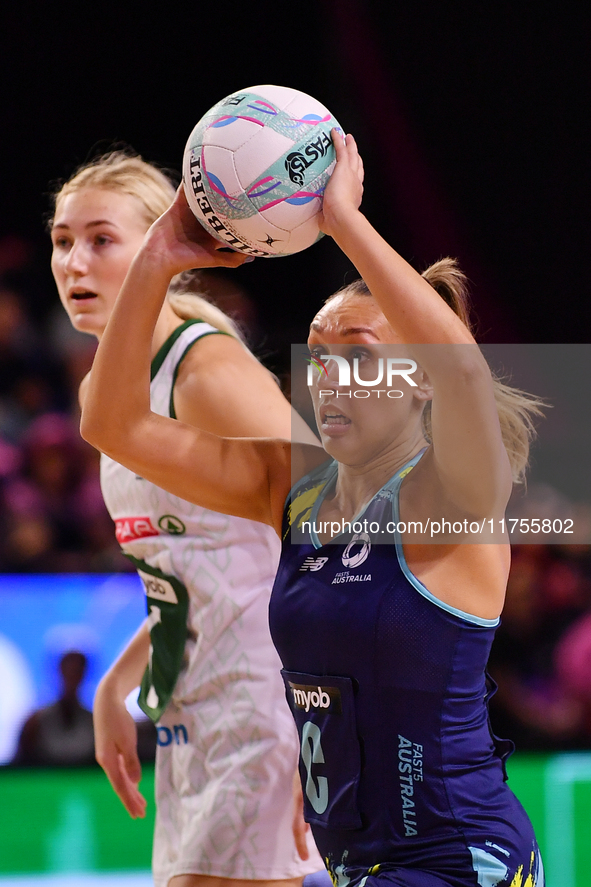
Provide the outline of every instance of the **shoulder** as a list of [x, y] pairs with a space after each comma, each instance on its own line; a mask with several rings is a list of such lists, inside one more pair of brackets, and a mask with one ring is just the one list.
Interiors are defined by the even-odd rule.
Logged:
[[316, 452], [317, 448], [310, 453], [307, 447], [302, 448], [302, 455], [308, 464], [306, 473], [297, 480], [291, 488], [289, 494], [288, 501], [292, 502], [299, 497], [304, 496], [312, 490], [319, 490], [323, 488], [331, 478], [333, 478], [337, 471], [337, 464], [333, 458], [327, 456], [323, 450]]
[[258, 361], [241, 342], [227, 335], [213, 334], [197, 340], [187, 353], [178, 368], [174, 385], [174, 407], [178, 419], [224, 437], [250, 437], [291, 438], [291, 410], [275, 379]]
[[181, 387], [197, 385], [201, 386], [209, 380], [215, 381], [220, 376], [228, 377], [239, 376], [246, 372], [251, 377], [257, 377], [261, 380], [275, 382], [271, 375], [241, 341], [218, 331], [214, 333], [207, 333], [189, 344], [178, 371], [176, 384]]
[[316, 447], [301, 447], [292, 455], [292, 463], [295, 461], [293, 455], [300, 456], [303, 467], [307, 468], [306, 473], [291, 487], [285, 503], [286, 517], [289, 526], [298, 525], [309, 516], [319, 496], [336, 473], [337, 469], [336, 463], [332, 458], [327, 459], [325, 452]]

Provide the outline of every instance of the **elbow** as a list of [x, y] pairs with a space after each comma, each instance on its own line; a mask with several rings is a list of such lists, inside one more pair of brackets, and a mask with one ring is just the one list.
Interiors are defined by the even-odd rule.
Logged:
[[485, 359], [477, 345], [455, 344], [440, 346], [426, 346], [429, 351], [429, 364], [426, 368], [427, 374], [434, 386], [443, 388], [447, 387], [458, 394], [490, 387], [492, 382], [490, 369]]
[[456, 383], [463, 387], [470, 388], [488, 387], [491, 383], [491, 374], [489, 366], [477, 346], [467, 348], [463, 347], [458, 349], [459, 353], [456, 359], [457, 361], [454, 374]]
[[461, 355], [449, 373], [440, 380], [440, 384], [449, 386], [448, 391], [453, 391], [453, 396], [460, 404], [479, 403], [483, 404], [489, 400], [493, 394], [493, 381], [489, 366], [479, 353], [467, 353]]
[[150, 435], [150, 429], [149, 422], [121, 412], [110, 411], [106, 414], [102, 413], [97, 417], [92, 411], [83, 410], [80, 423], [80, 431], [82, 438], [99, 451], [116, 461], [135, 471], [139, 454], [142, 450], [142, 444]]
[[100, 433], [100, 429], [97, 428], [97, 424], [92, 417], [88, 415], [87, 411], [83, 409], [80, 421], [80, 433], [82, 438], [88, 443], [98, 449], [102, 449], [100, 441], [101, 437]]
[[111, 421], [112, 417], [95, 417], [90, 411], [83, 409], [80, 422], [80, 433], [83, 439], [99, 451], [113, 455], [121, 448], [121, 428], [118, 422]]

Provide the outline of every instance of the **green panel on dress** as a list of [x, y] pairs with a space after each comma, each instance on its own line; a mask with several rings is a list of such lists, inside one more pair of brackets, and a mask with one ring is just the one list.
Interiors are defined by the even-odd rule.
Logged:
[[184, 651], [188, 632], [187, 625], [189, 598], [187, 589], [176, 577], [166, 574], [143, 561], [127, 554], [136, 568], [145, 588], [148, 613], [148, 623], [151, 639], [150, 660], [142, 679], [138, 701], [139, 706], [152, 721], [158, 721], [169, 702], [183, 664]]

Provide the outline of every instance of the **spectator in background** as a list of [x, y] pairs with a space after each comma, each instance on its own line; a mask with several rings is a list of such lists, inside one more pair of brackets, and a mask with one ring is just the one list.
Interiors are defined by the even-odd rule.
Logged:
[[94, 763], [94, 738], [91, 712], [82, 706], [78, 697], [79, 688], [84, 678], [87, 665], [87, 658], [82, 652], [73, 650], [62, 655], [59, 665], [62, 686], [59, 698], [53, 703], [34, 712], [26, 721], [22, 728], [14, 763], [21, 765], [60, 766], [85, 765]]

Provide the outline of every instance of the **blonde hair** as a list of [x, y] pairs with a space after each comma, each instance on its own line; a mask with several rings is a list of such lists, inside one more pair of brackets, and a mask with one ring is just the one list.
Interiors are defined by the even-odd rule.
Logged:
[[[529, 459], [530, 446], [536, 435], [534, 420], [541, 417], [547, 404], [543, 400], [507, 384], [491, 372], [494, 394], [503, 441], [510, 461], [514, 482], [523, 484]], [[437, 292], [472, 333], [473, 329], [471, 321], [467, 279], [455, 259], [447, 257], [435, 262], [422, 272], [422, 276]], [[359, 296], [372, 297], [370, 290], [361, 278], [343, 287], [328, 299], [327, 303], [339, 296]], [[431, 443], [431, 403], [428, 402], [423, 412], [423, 428], [426, 439]]]
[[[124, 150], [116, 150], [100, 156], [78, 168], [71, 178], [54, 190], [52, 195], [53, 211], [49, 224], [50, 228], [60, 200], [72, 193], [88, 188], [98, 188], [128, 195], [139, 201], [147, 230], [169, 207], [175, 196], [175, 185], [167, 174], [140, 156]], [[243, 337], [238, 327], [226, 314], [206, 299], [198, 272], [186, 272], [173, 278], [169, 287], [167, 299], [174, 312], [183, 320], [199, 319], [211, 324], [219, 330], [243, 341]]]

